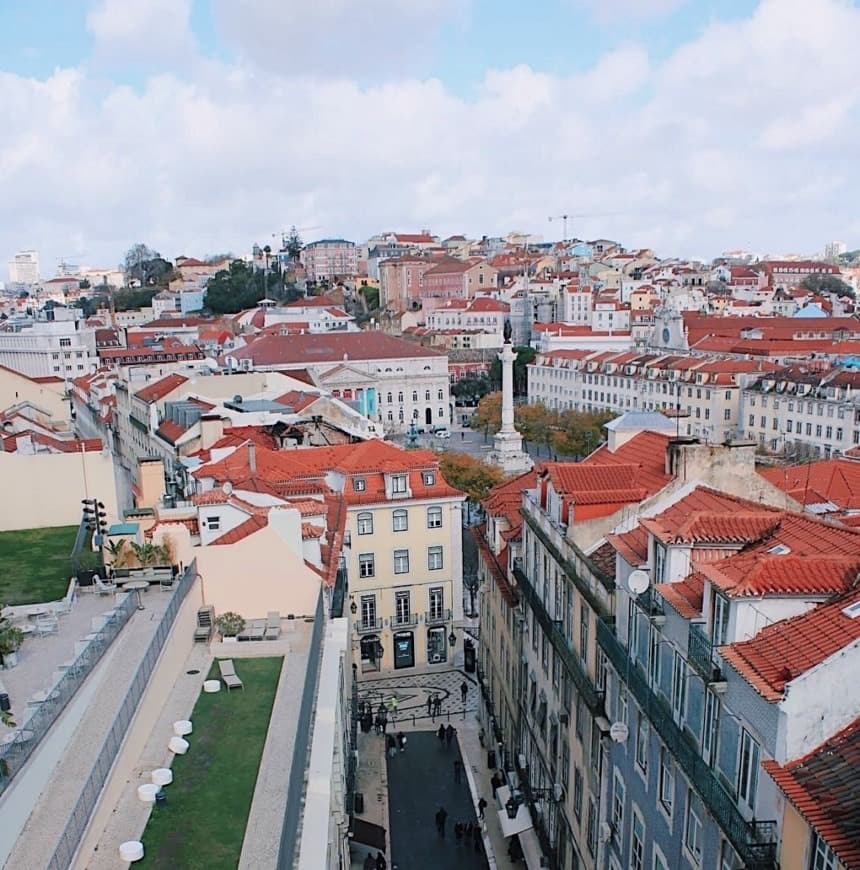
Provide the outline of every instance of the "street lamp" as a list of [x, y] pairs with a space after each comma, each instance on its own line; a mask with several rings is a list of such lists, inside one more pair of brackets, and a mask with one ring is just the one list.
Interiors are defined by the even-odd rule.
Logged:
[[353, 616], [357, 613], [357, 605], [354, 599], [352, 599], [350, 605], [350, 611]]
[[451, 648], [454, 648], [456, 644], [456, 637], [454, 632], [452, 628], [452, 630], [448, 637], [448, 641]]
[[516, 819], [519, 807], [523, 801], [522, 795], [512, 795], [505, 804], [505, 808], [508, 818], [512, 820]]

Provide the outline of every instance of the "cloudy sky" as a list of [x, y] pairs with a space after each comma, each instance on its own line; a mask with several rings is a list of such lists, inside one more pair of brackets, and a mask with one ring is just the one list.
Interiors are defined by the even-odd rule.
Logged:
[[626, 245], [652, 245], [661, 255], [712, 256], [727, 248], [811, 252], [834, 238], [860, 248], [860, 4], [842, 0], [492, 0], [4, 0], [0, 5], [0, 268], [17, 249], [36, 247], [49, 275], [61, 256], [88, 265], [115, 265], [133, 242], [145, 241], [169, 257], [244, 251], [295, 223], [307, 240], [330, 235], [360, 240], [380, 230], [499, 235], [515, 228], [557, 239], [562, 225], [547, 216], [570, 213], [569, 236], [620, 238]]

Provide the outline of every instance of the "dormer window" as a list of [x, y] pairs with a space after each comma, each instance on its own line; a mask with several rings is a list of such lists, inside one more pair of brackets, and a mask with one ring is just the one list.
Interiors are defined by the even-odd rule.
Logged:
[[353, 478], [353, 487], [356, 492], [364, 492], [366, 489], [366, 482], [365, 478], [361, 477], [362, 478]]
[[407, 476], [403, 474], [392, 475], [392, 493], [396, 495], [404, 495], [407, 491]]
[[434, 486], [436, 481], [434, 472], [424, 472], [423, 479], [425, 486]]

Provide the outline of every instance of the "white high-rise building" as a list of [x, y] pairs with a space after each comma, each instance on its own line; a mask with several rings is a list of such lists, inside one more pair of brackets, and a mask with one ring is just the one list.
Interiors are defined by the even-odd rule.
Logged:
[[39, 253], [34, 250], [25, 250], [15, 254], [8, 264], [9, 281], [11, 285], [20, 284], [30, 285], [40, 282], [40, 276]]

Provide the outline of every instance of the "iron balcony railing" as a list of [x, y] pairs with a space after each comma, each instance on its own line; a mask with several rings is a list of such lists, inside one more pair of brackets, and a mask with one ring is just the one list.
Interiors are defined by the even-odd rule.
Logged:
[[451, 621], [452, 613], [450, 609], [443, 609], [445, 610], [425, 611], [425, 623], [428, 625], [437, 625], [446, 623]]
[[406, 627], [415, 626], [418, 624], [419, 618], [417, 613], [413, 613], [409, 614], [396, 614], [392, 617], [391, 624], [394, 627]]
[[712, 653], [712, 643], [706, 632], [706, 626], [701, 623], [691, 622], [689, 626], [688, 643], [688, 659], [695, 669], [709, 682], [712, 678], [714, 667]]
[[724, 789], [711, 769], [674, 720], [670, 708], [650, 688], [647, 678], [629, 658], [627, 650], [615, 635], [613, 626], [604, 619], [598, 619], [598, 643], [621, 680], [625, 681], [640, 708], [644, 711], [663, 742], [699, 794], [719, 826], [729, 839], [749, 870], [771, 870], [775, 867], [776, 847], [773, 822], [747, 822], [730, 794]]
[[522, 569], [521, 560], [515, 559], [513, 572], [525, 600], [536, 616], [546, 637], [561, 660], [564, 668], [571, 676], [580, 694], [593, 715], [603, 715], [603, 703], [601, 694], [596, 691], [579, 657], [571, 648], [564, 634], [561, 622], [552, 618], [534, 587]]
[[361, 634], [381, 631], [383, 623], [382, 618], [377, 618], [375, 619], [363, 619], [354, 623], [356, 631]]

